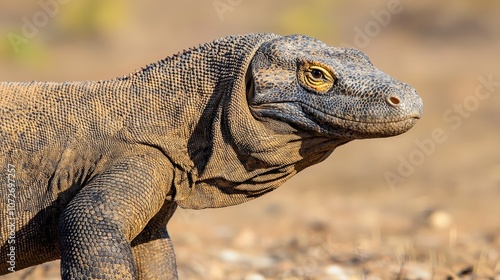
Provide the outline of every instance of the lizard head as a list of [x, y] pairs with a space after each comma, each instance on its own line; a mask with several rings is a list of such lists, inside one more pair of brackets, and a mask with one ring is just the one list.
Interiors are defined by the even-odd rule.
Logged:
[[294, 129], [320, 136], [332, 137], [349, 140], [356, 139], [394, 136], [408, 131], [422, 115], [424, 103], [412, 87], [389, 76], [373, 66], [368, 57], [359, 50], [331, 47], [318, 40], [302, 35], [291, 35], [266, 42], [258, 49], [253, 58], [246, 79], [247, 97], [250, 109], [255, 118], [291, 125]]

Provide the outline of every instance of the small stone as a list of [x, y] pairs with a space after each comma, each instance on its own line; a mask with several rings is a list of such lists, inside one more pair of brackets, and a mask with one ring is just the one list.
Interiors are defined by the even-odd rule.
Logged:
[[238, 252], [231, 250], [223, 250], [219, 255], [220, 259], [226, 262], [230, 262], [232, 263], [237, 262], [241, 260], [241, 256]]
[[250, 274], [246, 276], [245, 276], [244, 280], [265, 280], [265, 277], [262, 275], [257, 273], [253, 273], [251, 274]]
[[428, 218], [429, 223], [433, 228], [440, 229], [445, 229], [449, 227], [452, 223], [452, 219], [451, 215], [447, 212], [442, 210], [437, 210], [430, 213], [430, 214]]
[[234, 241], [234, 243], [236, 246], [245, 248], [252, 247], [256, 245], [257, 241], [256, 235], [254, 231], [248, 228], [245, 228], [237, 235]]
[[325, 270], [326, 274], [330, 275], [334, 278], [332, 279], [341, 280], [348, 280], [349, 278], [347, 274], [345, 272], [343, 268], [337, 265], [330, 265], [325, 268]]
[[265, 256], [261, 256], [241, 253], [233, 250], [228, 249], [220, 252], [219, 257], [222, 261], [230, 263], [237, 263], [248, 264], [252, 265], [256, 267], [267, 267], [271, 266], [275, 264], [275, 260], [269, 257]]

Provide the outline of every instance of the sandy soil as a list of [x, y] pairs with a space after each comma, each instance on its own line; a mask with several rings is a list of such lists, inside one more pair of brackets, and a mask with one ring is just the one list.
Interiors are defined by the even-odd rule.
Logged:
[[[332, 45], [354, 46], [365, 51], [379, 68], [393, 76], [414, 86], [425, 102], [425, 116], [410, 132], [394, 138], [358, 141], [339, 148], [328, 160], [301, 173], [274, 192], [248, 203], [228, 208], [197, 211], [180, 209], [168, 226], [175, 243], [180, 279], [500, 279], [500, 169], [500, 60], [500, 5], [495, 1], [365, 1], [272, 1], [189, 1], [170, 3], [146, 0], [140, 4], [129, 1], [73, 1], [66, 4], [16, 55], [8, 39], [0, 48], [0, 80], [68, 80], [101, 79], [122, 75], [183, 49], [224, 35], [250, 32], [303, 33], [316, 37]], [[38, 3], [0, 4], [0, 34], [21, 29], [23, 16], [29, 18], [41, 9]], [[0, 279], [59, 279], [57, 261], [4, 276]], [[213, 2], [234, 3], [227, 11], [218, 13]], [[92, 13], [86, 14], [88, 2], [97, 6]], [[484, 86], [486, 80], [494, 81], [488, 88]]]

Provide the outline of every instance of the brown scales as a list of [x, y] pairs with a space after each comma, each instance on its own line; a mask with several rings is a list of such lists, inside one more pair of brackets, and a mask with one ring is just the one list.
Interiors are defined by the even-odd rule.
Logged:
[[[275, 189], [299, 171], [323, 160], [338, 146], [355, 139], [394, 136], [410, 129], [422, 113], [422, 101], [411, 87], [388, 76], [374, 67], [363, 53], [355, 50], [330, 47], [317, 40], [301, 35], [283, 37], [272, 34], [250, 34], [223, 38], [165, 59], [128, 76], [107, 81], [56, 83], [0, 83], [0, 197], [7, 198], [10, 190], [15, 193], [14, 212], [1, 207], [0, 274], [60, 258], [62, 279], [90, 278], [149, 279], [176, 278], [175, 259], [172, 244], [166, 229], [166, 224], [178, 205], [185, 208], [223, 207], [248, 201]], [[15, 230], [15, 269], [6, 257], [11, 251], [12, 229]], [[14, 176], [6, 176], [13, 168]]]

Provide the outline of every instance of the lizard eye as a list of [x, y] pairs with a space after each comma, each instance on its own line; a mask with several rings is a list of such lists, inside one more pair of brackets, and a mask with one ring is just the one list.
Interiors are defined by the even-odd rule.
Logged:
[[316, 79], [317, 80], [324, 79], [324, 75], [320, 70], [316, 69], [312, 69], [311, 74], [312, 78]]
[[299, 66], [299, 79], [303, 86], [316, 92], [320, 93], [324, 93], [330, 90], [333, 85], [335, 81], [334, 76], [328, 68], [319, 65], [306, 62]]

